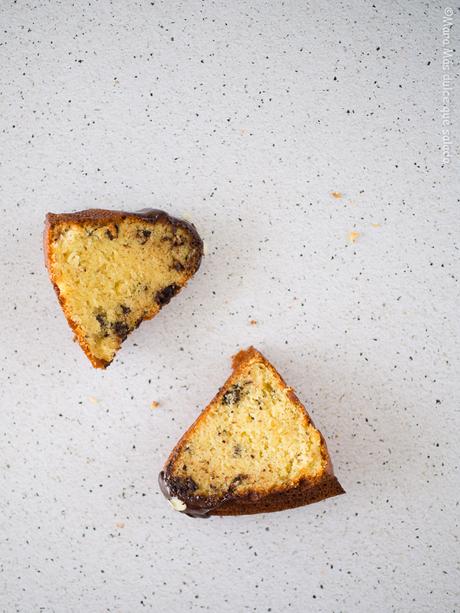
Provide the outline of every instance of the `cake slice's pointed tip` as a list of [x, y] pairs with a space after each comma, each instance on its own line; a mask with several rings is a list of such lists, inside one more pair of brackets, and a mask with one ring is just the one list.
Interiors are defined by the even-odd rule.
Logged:
[[251, 345], [245, 349], [242, 349], [232, 356], [232, 366], [233, 370], [235, 370], [242, 365], [254, 359], [258, 359], [265, 362], [267, 361], [264, 357], [261, 352]]
[[161, 490], [167, 498], [174, 501], [173, 508], [191, 516], [255, 514], [276, 511], [302, 506], [346, 493], [335, 476], [324, 438], [315, 427], [304, 407], [273, 366], [258, 350], [251, 346], [238, 352], [233, 358], [233, 372], [214, 398], [173, 449], [160, 476]]
[[111, 360], [103, 360], [96, 357], [91, 354], [89, 350], [90, 349], [86, 350], [82, 343], [81, 344], [82, 348], [94, 368], [103, 370], [105, 369], [112, 363], [113, 359]]

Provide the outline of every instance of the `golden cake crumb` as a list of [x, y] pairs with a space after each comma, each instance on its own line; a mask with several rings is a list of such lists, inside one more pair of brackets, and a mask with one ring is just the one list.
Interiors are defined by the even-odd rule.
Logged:
[[348, 235], [348, 240], [351, 244], [355, 243], [358, 238], [360, 237], [360, 233], [356, 231], [350, 231]]
[[161, 404], [157, 401], [152, 401], [150, 407], [151, 409], [155, 409], [159, 407], [160, 405]]
[[332, 197], [336, 199], [341, 199], [343, 196], [344, 195], [340, 192], [336, 191], [332, 191], [331, 194]]

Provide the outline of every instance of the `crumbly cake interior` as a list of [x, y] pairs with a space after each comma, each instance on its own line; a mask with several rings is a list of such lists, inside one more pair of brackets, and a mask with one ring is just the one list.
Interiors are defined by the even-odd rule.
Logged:
[[125, 338], [143, 319], [152, 317], [171, 299], [194, 271], [197, 254], [197, 248], [191, 235], [186, 228], [176, 227], [164, 220], [150, 223], [141, 219], [126, 218], [114, 223], [76, 222], [62, 221], [53, 230], [50, 267], [52, 275], [71, 318], [83, 331], [85, 340], [93, 356], [109, 363]]
[[236, 382], [227, 389], [220, 400], [212, 406], [186, 440], [175, 459], [171, 473], [179, 498], [181, 492], [186, 495], [210, 497], [219, 499], [229, 492], [242, 495], [248, 492], [260, 492], [291, 486], [304, 477], [310, 479], [318, 476], [323, 472], [326, 461], [322, 453], [320, 433], [310, 424], [304, 410], [289, 399], [287, 392], [265, 364], [256, 362], [249, 365]]

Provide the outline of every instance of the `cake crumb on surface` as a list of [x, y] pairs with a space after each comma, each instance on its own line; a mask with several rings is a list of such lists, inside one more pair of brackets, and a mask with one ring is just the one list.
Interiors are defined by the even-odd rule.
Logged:
[[91, 404], [98, 404], [99, 400], [95, 397], [90, 395], [88, 399]]
[[381, 226], [381, 224], [379, 223], [371, 223], [371, 226], [374, 228], [380, 228]]
[[249, 321], [250, 325], [257, 325], [258, 322], [256, 321], [258, 320], [252, 319]]
[[121, 529], [125, 527], [125, 523], [123, 522], [117, 522], [116, 525], [116, 527]]
[[160, 405], [161, 404], [157, 401], [152, 401], [150, 405], [151, 410], [152, 409], [155, 409], [159, 407]]
[[348, 235], [348, 240], [351, 244], [355, 243], [358, 238], [360, 237], [360, 233], [356, 231], [350, 231]]
[[340, 199], [344, 196], [343, 195], [341, 192], [337, 191], [331, 191], [331, 196], [336, 199]]

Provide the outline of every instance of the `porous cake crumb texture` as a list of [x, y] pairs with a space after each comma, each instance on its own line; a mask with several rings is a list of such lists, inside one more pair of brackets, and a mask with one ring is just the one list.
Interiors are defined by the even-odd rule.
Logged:
[[313, 479], [323, 472], [327, 459], [323, 455], [320, 434], [309, 421], [306, 413], [301, 406], [291, 399], [289, 389], [281, 386], [271, 370], [264, 363], [256, 362], [250, 364], [207, 410], [197, 425], [189, 434], [174, 461], [174, 465], [170, 475], [177, 487], [189, 495], [220, 498], [228, 494], [265, 493], [275, 488], [282, 489], [291, 487], [303, 478]]

